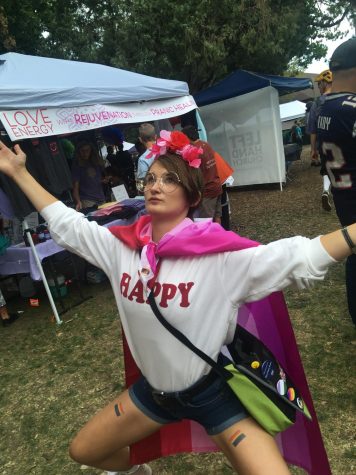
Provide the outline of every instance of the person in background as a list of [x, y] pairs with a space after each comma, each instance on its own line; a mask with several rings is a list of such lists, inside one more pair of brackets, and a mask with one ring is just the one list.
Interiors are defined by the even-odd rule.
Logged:
[[115, 148], [111, 145], [108, 145], [106, 148], [107, 153], [106, 158], [106, 159], [110, 164], [111, 166], [115, 166], [115, 161], [116, 155], [114, 149]]
[[106, 161], [105, 170], [106, 177], [104, 179], [103, 187], [105, 196], [107, 201], [111, 201], [112, 198], [111, 193], [111, 188], [120, 185], [125, 185], [124, 180], [117, 165], [116, 155], [114, 146], [110, 145], [106, 146], [107, 153], [104, 160]]
[[[333, 81], [331, 91], [325, 98], [319, 113], [317, 130], [320, 156], [331, 181], [331, 190], [337, 215], [342, 226], [347, 226], [356, 221], [356, 36], [340, 45], [334, 52], [329, 65], [333, 75]], [[353, 322], [356, 326], [356, 254], [351, 254], [346, 261], [346, 287], [349, 312]]]
[[97, 151], [92, 143], [86, 142], [81, 142], [77, 144], [72, 168], [73, 190], [73, 196], [77, 211], [83, 208], [88, 208], [105, 203], [105, 196], [103, 186], [107, 181], [105, 177], [105, 170], [104, 165]]
[[139, 140], [146, 150], [143, 154], [139, 156], [137, 166], [137, 180], [143, 180], [149, 168], [153, 161], [153, 158], [147, 158], [150, 152], [150, 149], [155, 142], [156, 138], [156, 134], [154, 126], [148, 123], [142, 123], [139, 128]]
[[305, 123], [307, 126], [309, 119], [310, 111], [314, 101], [311, 100], [307, 102], [305, 108], [306, 106], [305, 119]]
[[8, 311], [5, 299], [3, 296], [1, 289], [0, 290], [0, 317], [3, 326], [7, 326], [11, 324], [16, 320], [18, 319], [19, 315], [17, 314], [10, 314]]
[[215, 161], [214, 151], [208, 143], [199, 139], [199, 134], [197, 129], [191, 125], [187, 125], [181, 130], [189, 139], [191, 144], [197, 147], [201, 147], [203, 151], [201, 158], [201, 169], [203, 177], [204, 186], [203, 199], [198, 209], [199, 217], [202, 218], [213, 218], [214, 221], [220, 223], [221, 221], [221, 202], [222, 188]]
[[328, 69], [321, 72], [314, 80], [317, 84], [320, 92], [320, 97], [317, 97], [314, 101], [309, 112], [307, 127], [307, 131], [310, 135], [311, 149], [311, 166], [321, 166], [319, 156], [317, 137], [317, 122], [320, 111], [321, 106], [325, 100], [325, 95], [331, 91], [332, 81], [333, 79], [332, 72]]
[[320, 93], [320, 97], [316, 98], [311, 107], [309, 114], [307, 125], [307, 131], [310, 135], [311, 149], [311, 166], [321, 166], [320, 173], [323, 178], [323, 189], [321, 199], [322, 208], [326, 211], [331, 212], [330, 191], [330, 181], [327, 172], [325, 168], [325, 164], [319, 157], [317, 130], [317, 126], [318, 118], [322, 104], [325, 102], [326, 96], [331, 90], [333, 78], [332, 72], [329, 69], [322, 72], [315, 78], [315, 82], [317, 82]]
[[290, 136], [289, 143], [295, 143], [302, 146], [303, 142], [303, 137], [301, 128], [298, 121], [295, 121], [292, 127], [290, 132]]
[[129, 196], [136, 196], [136, 188], [134, 168], [134, 164], [130, 153], [126, 150], [124, 150], [124, 145], [121, 141], [117, 147], [116, 158], [116, 162], [120, 175], [124, 181]]
[[[221, 219], [220, 223], [226, 231], [230, 229], [230, 213], [228, 196], [227, 191], [227, 184], [232, 185], [234, 181], [233, 174], [234, 170], [223, 158], [219, 153], [215, 151], [214, 154], [217, 169], [220, 180], [222, 186], [221, 203]], [[215, 216], [213, 221], [218, 222]]]
[[136, 151], [133, 154], [133, 160], [135, 169], [135, 173], [137, 171], [138, 159], [141, 155], [145, 153], [146, 149], [146, 148], [142, 143], [139, 138], [135, 141], [134, 146]]

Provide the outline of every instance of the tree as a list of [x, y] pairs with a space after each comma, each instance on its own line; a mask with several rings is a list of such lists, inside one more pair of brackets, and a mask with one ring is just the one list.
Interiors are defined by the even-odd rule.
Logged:
[[0, 8], [0, 44], [1, 48], [5, 50], [9, 50], [15, 47], [16, 45], [15, 38], [9, 34], [8, 23], [8, 21], [3, 7], [1, 5]]
[[38, 54], [44, 43], [44, 39], [42, 35], [43, 29], [42, 16], [47, 8], [49, 8], [49, 2], [41, 0], [2, 0], [1, 11], [2, 15], [7, 26], [7, 36], [10, 40], [10, 43], [3, 43], [1, 48], [2, 52], [7, 51], [15, 51], [21, 53], [34, 54]]
[[[2, 0], [4, 17], [8, 23], [6, 38], [16, 40], [15, 51], [63, 58], [99, 62], [150, 75], [188, 81], [191, 91], [195, 92], [209, 86], [237, 68], [275, 74], [283, 73], [291, 62], [298, 68], [303, 68], [313, 60], [325, 56], [326, 50], [323, 40], [338, 37], [337, 26], [344, 17], [355, 18], [355, 0], [326, 0], [317, 2], [310, 0], [200, 0], [184, 0], [177, 2], [166, 0], [105, 0], [98, 2], [91, 0]], [[14, 49], [14, 45], [3, 41], [3, 50]]]
[[317, 2], [308, 0], [300, 1], [288, 0], [191, 0], [183, 2], [131, 0], [128, 9], [130, 13], [116, 33], [116, 44], [120, 45], [110, 59], [112, 64], [144, 73], [185, 80], [189, 83], [192, 92], [205, 88], [235, 69], [242, 68], [258, 72], [277, 74], [283, 73], [291, 61], [298, 67], [306, 67], [314, 58], [319, 59], [326, 55], [326, 48], [323, 42], [325, 38], [336, 38], [339, 33], [330, 29], [330, 25], [336, 25], [347, 15], [352, 15], [354, 1]]
[[315, 6], [318, 12], [318, 16], [314, 22], [314, 26], [317, 28], [327, 29], [339, 26], [340, 23], [347, 17], [355, 29], [356, 25], [355, 23], [356, 19], [356, 0], [322, 0], [324, 1], [316, 2]]

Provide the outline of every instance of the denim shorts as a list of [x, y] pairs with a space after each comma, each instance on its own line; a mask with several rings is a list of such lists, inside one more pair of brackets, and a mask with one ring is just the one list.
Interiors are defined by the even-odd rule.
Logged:
[[[148, 417], [161, 424], [166, 424], [180, 421], [184, 419], [188, 419], [193, 420], [201, 424], [209, 435], [216, 435], [220, 433], [237, 422], [249, 416], [239, 400], [224, 380], [218, 376], [213, 379], [212, 383], [198, 394], [187, 400], [185, 391], [170, 393], [164, 393], [169, 395], [169, 403], [163, 406], [158, 404], [155, 399], [150, 386], [145, 377], [142, 377], [129, 388], [129, 395], [136, 406]], [[189, 390], [199, 384], [203, 380], [198, 380]]]

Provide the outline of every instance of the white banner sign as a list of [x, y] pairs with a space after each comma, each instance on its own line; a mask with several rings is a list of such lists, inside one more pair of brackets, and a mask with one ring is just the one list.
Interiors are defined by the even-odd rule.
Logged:
[[192, 96], [185, 96], [166, 100], [137, 103], [129, 103], [113, 105], [97, 105], [72, 108], [43, 108], [24, 110], [18, 110], [0, 111], [0, 119], [12, 141], [24, 139], [72, 133], [123, 123], [140, 123], [148, 121], [157, 120], [178, 116], [193, 110], [197, 107]]

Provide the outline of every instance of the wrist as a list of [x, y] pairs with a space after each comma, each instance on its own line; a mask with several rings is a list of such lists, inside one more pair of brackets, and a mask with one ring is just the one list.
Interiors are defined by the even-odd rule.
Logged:
[[352, 235], [352, 233], [350, 236], [349, 230], [347, 226], [345, 226], [345, 227], [341, 229], [342, 235], [348, 246], [350, 251], [355, 254], [356, 252], [356, 246], [355, 241], [356, 241]]
[[22, 183], [26, 180], [30, 178], [31, 179], [33, 178], [31, 174], [29, 172], [26, 167], [21, 167], [21, 168], [16, 170], [15, 172], [8, 176], [17, 184]]

